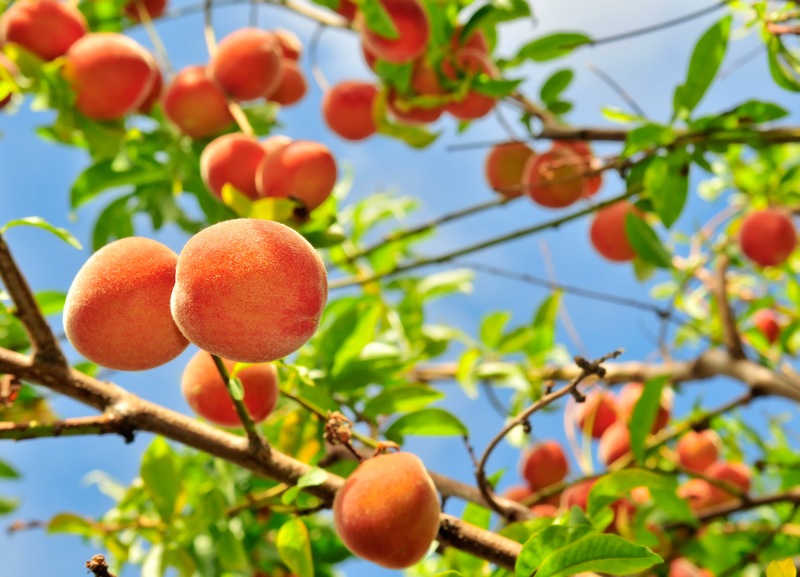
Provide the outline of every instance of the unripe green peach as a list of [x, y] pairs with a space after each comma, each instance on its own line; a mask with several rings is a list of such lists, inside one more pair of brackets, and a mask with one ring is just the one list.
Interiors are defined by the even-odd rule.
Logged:
[[429, 549], [438, 532], [440, 507], [437, 491], [421, 460], [411, 453], [382, 454], [362, 462], [336, 494], [333, 505], [334, 522], [336, 530], [345, 545], [357, 556], [387, 568], [398, 569], [409, 567], [420, 561]]
[[[198, 351], [187, 364], [182, 375], [181, 386], [182, 392], [189, 405], [198, 415], [215, 424], [225, 427], [241, 427], [241, 422], [227, 388], [211, 355], [205, 351]], [[239, 370], [235, 376], [241, 381], [244, 392], [243, 401], [252, 420], [257, 423], [265, 420], [274, 408], [278, 398], [277, 370], [273, 364], [254, 364]], [[236, 365], [233, 361], [222, 359], [229, 376]]]
[[111, 242], [91, 256], [77, 274], [67, 294], [63, 316], [64, 327], [68, 339], [78, 352], [98, 365], [117, 370], [144, 370], [162, 365], [176, 357], [188, 346], [188, 342], [177, 328], [170, 314], [169, 303], [175, 280], [177, 255], [167, 247], [149, 238], [130, 237]]
[[200, 348], [224, 358], [239, 362], [269, 362], [283, 357], [299, 349], [316, 331], [327, 297], [327, 278], [324, 264], [315, 249], [293, 229], [277, 222], [254, 219], [236, 219], [218, 223], [199, 232], [188, 241], [178, 259], [171, 308], [175, 322], [186, 337]]

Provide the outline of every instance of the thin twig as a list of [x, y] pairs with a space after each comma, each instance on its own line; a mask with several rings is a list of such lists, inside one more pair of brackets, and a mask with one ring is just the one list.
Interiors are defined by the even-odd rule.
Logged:
[[722, 254], [718, 257], [715, 293], [720, 321], [723, 333], [723, 340], [730, 356], [735, 359], [742, 359], [746, 357], [742, 344], [740, 335], [736, 325], [736, 320], [731, 307], [727, 292], [727, 271], [729, 260], [726, 255]]
[[120, 434], [125, 440], [127, 444], [134, 441], [134, 431], [130, 425], [126, 426], [125, 418], [110, 412], [99, 416], [73, 418], [55, 421], [51, 423], [29, 422], [24, 423], [6, 422], [0, 422], [0, 439], [8, 439], [17, 441], [41, 438], [92, 435]]
[[588, 62], [587, 67], [606, 84], [639, 116], [646, 119], [647, 115], [641, 106], [640, 107], [627, 91], [608, 74], [596, 65]]

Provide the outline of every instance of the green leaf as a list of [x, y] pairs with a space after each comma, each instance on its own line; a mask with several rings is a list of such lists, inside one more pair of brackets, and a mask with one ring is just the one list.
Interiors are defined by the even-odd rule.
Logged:
[[645, 119], [639, 115], [628, 113], [612, 106], [606, 106], [601, 109], [602, 115], [608, 120], [619, 123], [643, 122]]
[[18, 499], [11, 499], [0, 497], [0, 515], [8, 514], [13, 511], [18, 507], [19, 503]]
[[166, 568], [164, 564], [164, 543], [153, 543], [150, 548], [142, 564], [141, 573], [141, 577], [164, 577], [164, 573]]
[[555, 334], [557, 314], [561, 298], [561, 292], [555, 292], [544, 299], [537, 310], [534, 319], [532, 329], [532, 335], [528, 351], [529, 355], [537, 365], [543, 364], [546, 356], [553, 348], [555, 344]]
[[166, 166], [149, 159], [140, 158], [136, 164], [126, 166], [120, 169], [115, 161], [110, 159], [104, 159], [90, 166], [81, 173], [73, 184], [70, 193], [70, 207], [76, 208], [89, 201], [102, 192], [121, 187], [130, 187], [163, 182], [169, 182], [170, 178]]
[[242, 537], [233, 533], [231, 526], [227, 526], [216, 538], [215, 543], [215, 549], [219, 562], [223, 569], [231, 571], [245, 571], [250, 569], [250, 559], [242, 541]]
[[91, 521], [87, 519], [77, 515], [69, 513], [60, 513], [51, 518], [47, 525], [46, 531], [49, 533], [64, 533], [80, 535], [87, 537], [93, 535], [93, 525]]
[[515, 565], [515, 577], [528, 577], [537, 571], [544, 560], [558, 550], [589, 533], [592, 529], [588, 526], [574, 527], [558, 526], [547, 526], [538, 532], [534, 532], [525, 542]]
[[755, 100], [750, 100], [733, 109], [728, 115], [738, 118], [741, 123], [753, 123], [758, 124], [777, 120], [788, 116], [789, 112], [784, 108], [774, 103]]
[[16, 479], [20, 478], [20, 474], [10, 465], [6, 462], [0, 459], [0, 478]]
[[646, 262], [661, 268], [671, 268], [671, 257], [652, 228], [641, 218], [632, 213], [628, 213], [626, 216], [625, 228], [627, 236], [637, 254]]
[[298, 577], [314, 577], [314, 571], [309, 531], [301, 519], [294, 519], [284, 523], [278, 531], [276, 542], [279, 558]]
[[469, 294], [472, 290], [472, 281], [475, 275], [474, 271], [467, 269], [456, 269], [432, 274], [420, 280], [416, 288], [418, 292], [424, 300], [427, 300], [456, 293]]
[[402, 416], [398, 419], [386, 430], [385, 435], [386, 439], [402, 444], [403, 436], [408, 435], [433, 436], [464, 436], [468, 434], [468, 429], [458, 418], [443, 409], [437, 408], [428, 408]]
[[0, 234], [4, 234], [8, 229], [18, 226], [30, 226], [42, 229], [52, 233], [70, 245], [80, 250], [82, 246], [78, 240], [66, 229], [53, 226], [40, 217], [34, 217], [17, 219], [7, 222], [0, 230]]
[[773, 561], [769, 563], [766, 569], [766, 573], [767, 577], [796, 577], [797, 573], [796, 567], [793, 559], [789, 558], [779, 561]]
[[424, 408], [430, 404], [445, 397], [444, 393], [430, 387], [422, 385], [404, 385], [399, 387], [386, 388], [377, 395], [371, 398], [365, 403], [363, 411], [366, 415], [373, 417], [380, 415], [389, 415], [416, 411]]
[[660, 156], [652, 158], [646, 169], [644, 179], [645, 189], [650, 196], [655, 210], [665, 227], [670, 228], [681, 214], [688, 194], [688, 163], [685, 158], [686, 154], [682, 152], [666, 157]]
[[795, 60], [785, 47], [779, 37], [770, 33], [766, 43], [768, 50], [768, 62], [771, 75], [774, 81], [781, 87], [787, 90], [795, 92], [800, 92], [800, 71]]
[[169, 523], [175, 512], [175, 507], [180, 489], [180, 480], [177, 468], [177, 458], [174, 452], [167, 442], [161, 437], [155, 437], [153, 441], [143, 455], [140, 472], [143, 482], [160, 517], [165, 523]]
[[731, 25], [732, 17], [728, 15], [720, 20], [704, 33], [695, 46], [690, 62], [685, 83], [676, 88], [673, 100], [674, 116], [681, 117], [691, 113], [703, 97], [717, 73], [726, 52]]
[[548, 35], [537, 39], [523, 46], [514, 61], [528, 59], [537, 62], [542, 62], [565, 56], [577, 48], [584, 45], [591, 44], [591, 38], [582, 33], [570, 32], [563, 32]]
[[35, 296], [37, 302], [43, 314], [46, 316], [62, 313], [66, 297], [65, 293], [58, 291], [39, 291]]
[[644, 445], [647, 438], [650, 434], [660, 406], [663, 389], [668, 380], [668, 376], [659, 376], [644, 383], [641, 395], [635, 405], [628, 425], [630, 433], [630, 445], [637, 462], [642, 465], [645, 457]]
[[360, 0], [358, 4], [359, 11], [363, 14], [366, 25], [368, 29], [385, 38], [392, 40], [399, 38], [399, 32], [388, 14], [379, 0]]
[[643, 546], [634, 544], [618, 536], [609, 534], [588, 535], [557, 550], [543, 560], [536, 573], [536, 577], [563, 577], [585, 572], [592, 572], [616, 575], [628, 575], [641, 572], [661, 562], [662, 558]]
[[509, 311], [496, 311], [485, 316], [481, 323], [479, 331], [479, 337], [482, 343], [490, 349], [496, 349], [499, 345], [502, 335], [503, 330], [510, 320], [512, 315]]
[[546, 103], [550, 102], [557, 101], [562, 92], [567, 88], [574, 78], [574, 72], [570, 69], [561, 69], [552, 74], [545, 82], [541, 88], [540, 93], [541, 100]]

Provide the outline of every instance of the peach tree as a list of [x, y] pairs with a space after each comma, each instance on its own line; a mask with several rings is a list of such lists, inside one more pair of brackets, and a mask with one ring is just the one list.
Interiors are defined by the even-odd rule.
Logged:
[[[149, 433], [136, 480], [113, 488], [114, 505], [99, 518], [55, 510], [45, 529], [81, 536], [99, 551], [85, 566], [96, 575], [160, 575], [248, 577], [335, 575], [351, 556], [422, 577], [614, 575], [794, 575], [800, 543], [800, 461], [797, 438], [783, 414], [751, 423], [739, 411], [771, 397], [791, 416], [800, 401], [800, 379], [793, 365], [800, 346], [800, 263], [793, 217], [800, 206], [799, 130], [787, 105], [800, 89], [800, 12], [794, 2], [722, 2], [675, 20], [600, 39], [573, 30], [529, 35], [510, 52], [498, 49], [505, 30], [535, 16], [526, 1], [363, 0], [266, 1], [318, 26], [306, 47], [292, 30], [261, 28], [256, 20], [218, 39], [214, 21], [224, 1], [168, 7], [165, 0], [19, 0], [0, 4], [0, 106], [10, 115], [29, 107], [53, 120], [37, 132], [45, 141], [82, 151], [86, 166], [64, 194], [72, 211], [100, 205], [88, 243], [93, 251], [68, 288], [36, 292], [12, 251], [16, 226], [34, 226], [80, 249], [83, 239], [36, 216], [11, 220], [0, 226], [0, 376], [0, 440], [116, 435], [128, 444]], [[393, 139], [426, 153], [441, 138], [466, 138], [474, 123], [498, 121], [510, 138], [485, 144], [486, 199], [411, 226], [418, 198], [378, 192], [351, 202], [352, 175], [327, 144], [302, 138], [281, 121], [283, 109], [304, 102], [313, 80], [324, 91], [319, 119], [337, 139], [353, 142]], [[526, 72], [594, 46], [672, 26], [714, 12], [717, 18], [694, 42], [682, 82], [673, 88], [669, 120], [651, 119], [607, 76], [629, 108], [605, 107], [603, 127], [573, 123], [573, 68], [559, 67], [532, 89]], [[466, 263], [463, 257], [580, 220], [588, 221], [590, 258], [611, 262], [651, 288], [646, 302], [596, 290], [590, 277], [579, 287], [501, 267]], [[660, 323], [653, 356], [625, 359], [620, 342], [580, 356], [559, 340], [560, 323], [570, 332], [564, 294], [649, 311]], [[442, 298], [462, 303], [476, 272], [514, 278], [549, 290], [530, 321], [500, 309], [485, 315], [472, 335], [434, 312]], [[758, 55], [786, 104], [751, 97], [705, 114], [699, 106], [720, 74], [729, 46], [748, 34], [758, 38]], [[505, 206], [541, 206], [540, 221], [427, 257], [439, 227]], [[169, 409], [113, 382], [121, 371], [149, 371], [174, 360], [192, 347], [179, 384], [186, 410]], [[337, 28], [357, 39], [369, 78], [329, 84], [319, 64], [320, 34]], [[205, 26], [190, 41], [205, 43], [200, 64], [174, 69], [163, 36], [167, 22], [200, 12]], [[416, 437], [461, 442], [470, 476], [444, 476], [405, 447]], [[484, 447], [473, 442], [488, 421], [453, 411], [454, 382], [472, 403], [491, 404], [501, 417]], [[710, 380], [743, 392], [722, 401], [713, 393], [687, 410], [677, 410], [686, 383]], [[84, 404], [87, 416], [60, 418], [49, 405], [56, 395]], [[178, 252], [147, 236], [145, 230], [177, 229], [186, 241]], [[689, 226], [680, 220], [695, 197], [703, 204], [703, 221]], [[542, 426], [546, 414], [563, 414], [564, 433]], [[508, 444], [520, 451], [519, 465], [496, 458]], [[0, 478], [19, 478], [14, 464], [0, 459]], [[12, 515], [17, 502], [2, 495], [0, 515]], [[8, 520], [13, 532], [35, 524]], [[148, 47], [132, 38], [143, 29]]]

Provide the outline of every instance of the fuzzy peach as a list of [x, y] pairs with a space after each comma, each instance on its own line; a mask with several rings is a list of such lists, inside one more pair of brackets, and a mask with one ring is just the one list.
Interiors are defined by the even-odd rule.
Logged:
[[575, 415], [578, 427], [582, 432], [590, 427], [589, 432], [592, 438], [599, 439], [608, 428], [617, 421], [617, 411], [615, 398], [609, 393], [605, 391], [594, 391], [586, 395], [585, 402], [577, 404]]
[[322, 104], [323, 116], [328, 127], [334, 132], [343, 138], [354, 141], [363, 140], [378, 131], [373, 112], [375, 100], [378, 95], [378, 88], [372, 83], [360, 81], [345, 81], [334, 86], [325, 93]]
[[[743, 463], [734, 463], [722, 461], [718, 461], [709, 466], [704, 473], [709, 478], [728, 483], [742, 492], [746, 493], [750, 490], [752, 474], [748, 466]], [[737, 499], [736, 495], [720, 487], [711, 484], [710, 491], [710, 500], [711, 504], [716, 505], [727, 503]]]
[[315, 249], [294, 230], [277, 222], [253, 219], [236, 219], [218, 223], [199, 232], [188, 241], [178, 259], [170, 310], [177, 325], [186, 338], [201, 348], [224, 358], [240, 362], [267, 362], [281, 358], [299, 349], [316, 331], [327, 297], [327, 278], [324, 264]]
[[695, 431], [690, 431], [684, 434], [678, 441], [676, 446], [676, 450], [680, 464], [687, 469], [696, 472], [702, 472], [717, 460], [719, 452], [720, 440], [716, 432], [710, 429], [697, 432]]
[[586, 180], [583, 174], [583, 163], [579, 156], [569, 148], [563, 147], [553, 147], [547, 152], [532, 157], [526, 165], [523, 176], [523, 185], [525, 191], [535, 203], [548, 208], [562, 208], [572, 204], [582, 197], [585, 191]]
[[769, 344], [774, 344], [778, 339], [780, 335], [781, 329], [776, 313], [769, 309], [760, 309], [754, 313], [752, 318], [753, 323], [764, 336]]
[[260, 196], [266, 197], [293, 198], [303, 203], [306, 210], [310, 211], [317, 207], [329, 197], [336, 183], [337, 169], [335, 160], [327, 147], [319, 143], [308, 141], [295, 141], [278, 149], [264, 158], [257, 171], [256, 181]]
[[77, 274], [69, 289], [64, 306], [63, 321], [67, 338], [79, 353], [98, 365], [117, 370], [145, 370], [162, 365], [176, 357], [188, 346], [188, 342], [177, 328], [170, 314], [169, 303], [175, 280], [175, 273], [178, 256], [169, 248], [154, 240], [138, 237], [128, 237], [110, 243], [91, 256]]
[[622, 262], [633, 260], [636, 254], [627, 236], [625, 225], [628, 214], [642, 215], [630, 202], [620, 201], [600, 209], [594, 216], [590, 229], [590, 237], [591, 243], [597, 252], [609, 261]]
[[522, 177], [526, 163], [535, 153], [526, 143], [513, 141], [500, 144], [491, 149], [484, 164], [484, 170], [487, 182], [492, 189], [507, 198], [514, 198], [523, 194], [522, 183]]
[[297, 62], [293, 60], [284, 59], [282, 76], [280, 82], [275, 90], [269, 95], [268, 100], [284, 106], [289, 106], [298, 103], [306, 95], [308, 87], [305, 77]]
[[562, 492], [560, 508], [569, 511], [574, 505], [585, 511], [587, 509], [589, 494], [593, 486], [597, 482], [596, 478], [578, 483], [567, 488]]
[[[584, 170], [588, 171], [595, 168], [595, 158], [588, 143], [583, 141], [565, 141], [555, 141], [553, 144], [554, 147], [565, 147], [569, 148], [574, 152], [582, 159]], [[586, 187], [584, 192], [584, 196], [589, 197], [597, 193], [602, 186], [602, 173], [587, 176], [586, 181]]]
[[200, 138], [214, 136], [220, 133], [234, 123], [224, 94], [207, 76], [205, 67], [199, 66], [190, 66], [180, 71], [169, 85], [163, 95], [163, 104], [165, 116], [185, 134], [193, 138]]
[[299, 60], [302, 54], [303, 47], [301, 41], [294, 32], [284, 29], [275, 29], [272, 32], [277, 40], [280, 54], [283, 58], [295, 61]]
[[392, 21], [397, 31], [397, 38], [389, 38], [381, 35], [367, 28], [365, 19], [357, 17], [357, 25], [361, 32], [363, 42], [374, 55], [380, 59], [396, 64], [401, 64], [412, 61], [424, 53], [430, 36], [430, 27], [427, 15], [423, 6], [418, 0], [380, 0], [382, 6]]
[[17, 0], [0, 17], [0, 43], [15, 43], [46, 61], [50, 61], [64, 55], [75, 42], [86, 34], [88, 27], [84, 16], [73, 4], [54, 0]]
[[[644, 389], [644, 383], [629, 383], [623, 387], [617, 400], [617, 404], [619, 416], [627, 423], [631, 418], [636, 405], [640, 398]], [[662, 393], [658, 410], [650, 432], [654, 434], [664, 428], [668, 424], [670, 416], [672, 404], [672, 391], [665, 388]]]
[[270, 95], [279, 85], [282, 72], [281, 46], [273, 33], [255, 28], [243, 28], [235, 31], [226, 37], [219, 43], [218, 50], [209, 63], [209, 74], [213, 81], [227, 94], [236, 100], [251, 100]]
[[206, 146], [200, 157], [200, 168], [202, 178], [208, 189], [221, 199], [223, 186], [229, 183], [246, 196], [254, 200], [259, 198], [256, 185], [256, 172], [260, 163], [266, 155], [261, 143], [254, 137], [240, 133], [233, 133], [218, 137]]
[[791, 217], [783, 210], [774, 208], [751, 212], [743, 219], [739, 233], [739, 244], [744, 255], [757, 264], [762, 267], [779, 265], [786, 261], [794, 250], [797, 242], [797, 235]]
[[[400, 121], [410, 123], [428, 123], [436, 121], [446, 109], [444, 104], [431, 107], [410, 106], [406, 101], [403, 95], [398, 94], [396, 90], [392, 90], [389, 95], [387, 104], [393, 115]], [[410, 97], [427, 96], [425, 97], [443, 96], [447, 93], [440, 83], [438, 73], [421, 59], [415, 62], [410, 85]]]
[[628, 427], [626, 423], [622, 421], [617, 421], [608, 428], [599, 439], [598, 454], [600, 459], [606, 466], [610, 466], [630, 453], [630, 435]]
[[533, 447], [522, 456], [521, 465], [521, 475], [527, 480], [530, 487], [536, 490], [541, 489], [562, 481], [568, 473], [568, 463], [562, 447], [555, 441], [546, 441]]

